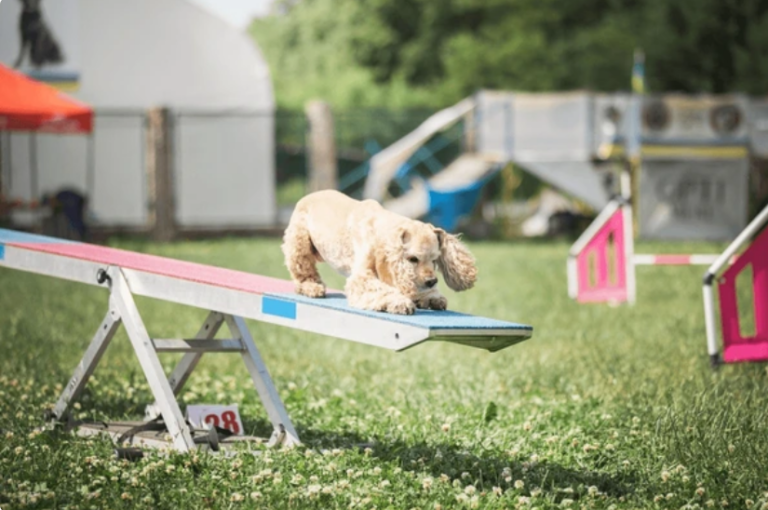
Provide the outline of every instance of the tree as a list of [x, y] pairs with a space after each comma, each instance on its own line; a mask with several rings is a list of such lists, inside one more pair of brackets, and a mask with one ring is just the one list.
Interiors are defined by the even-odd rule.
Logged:
[[320, 96], [337, 106], [421, 106], [438, 107], [450, 104], [482, 88], [528, 91], [549, 91], [579, 89], [608, 91], [629, 90], [633, 51], [639, 46], [645, 51], [648, 83], [650, 91], [715, 92], [737, 91], [763, 95], [768, 89], [768, 0], [515, 0], [292, 0], [285, 13], [254, 23], [253, 31], [272, 67], [279, 103], [298, 106], [311, 96]]

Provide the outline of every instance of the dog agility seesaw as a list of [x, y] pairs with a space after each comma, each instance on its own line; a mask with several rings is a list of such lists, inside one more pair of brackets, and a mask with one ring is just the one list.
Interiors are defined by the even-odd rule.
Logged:
[[[0, 229], [0, 266], [103, 287], [109, 290], [109, 304], [107, 312], [70, 380], [52, 411], [52, 419], [62, 421], [67, 418], [70, 407], [78, 398], [121, 323], [125, 328], [155, 399], [155, 403], [174, 448], [184, 452], [195, 448], [197, 442], [183, 416], [176, 397], [205, 352], [233, 352], [241, 354], [274, 429], [269, 445], [299, 443], [299, 438], [244, 320], [248, 318], [393, 350], [401, 351], [427, 341], [448, 341], [494, 352], [532, 337], [532, 326], [447, 311], [422, 311], [406, 316], [364, 311], [349, 307], [343, 295], [331, 295], [321, 300], [294, 295], [292, 282], [253, 274], [95, 245]], [[134, 301], [134, 294], [209, 310], [208, 316], [193, 339], [155, 339], [150, 336]], [[165, 375], [157, 352], [185, 353], [170, 376]], [[232, 338], [221, 340], [213, 338], [225, 322]]]

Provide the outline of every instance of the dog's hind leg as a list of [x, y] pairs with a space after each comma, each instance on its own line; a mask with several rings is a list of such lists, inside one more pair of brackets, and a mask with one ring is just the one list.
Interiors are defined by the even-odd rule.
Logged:
[[310, 297], [325, 297], [326, 287], [321, 278], [316, 266], [319, 258], [317, 251], [313, 245], [308, 231], [301, 220], [292, 220], [285, 232], [282, 247], [286, 265], [296, 286], [296, 293]]

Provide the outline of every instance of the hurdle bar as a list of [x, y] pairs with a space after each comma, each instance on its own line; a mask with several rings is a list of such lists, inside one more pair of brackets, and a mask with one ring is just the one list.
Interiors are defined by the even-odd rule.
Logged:
[[[530, 338], [533, 332], [532, 326], [448, 311], [418, 310], [414, 315], [406, 316], [350, 308], [342, 294], [332, 293], [325, 298], [314, 299], [294, 294], [292, 282], [248, 273], [139, 253], [8, 230], [0, 229], [0, 266], [100, 287], [109, 291], [108, 309], [85, 353], [51, 412], [53, 420], [66, 421], [72, 405], [80, 395], [120, 325], [124, 326], [156, 402], [147, 409], [156, 409], [168, 430], [174, 450], [186, 452], [196, 448], [196, 441], [182, 415], [176, 397], [205, 352], [240, 352], [273, 428], [269, 446], [299, 444], [300, 440], [245, 322], [246, 318], [397, 351], [403, 351], [428, 341], [445, 341], [495, 352]], [[208, 310], [209, 314], [195, 337], [190, 339], [157, 339], [150, 337], [133, 296], [143, 296]], [[184, 356], [169, 376], [164, 373], [157, 352], [183, 352]], [[223, 324], [228, 326], [231, 338], [220, 340], [214, 338]]]
[[[702, 288], [707, 345], [711, 366], [716, 367], [723, 362], [768, 361], [768, 229], [758, 232], [768, 221], [768, 206], [766, 206], [716, 259], [704, 274]], [[742, 335], [739, 319], [735, 283], [737, 275], [750, 264], [753, 271], [753, 310], [756, 330], [753, 336]], [[718, 278], [718, 274], [726, 268], [719, 280], [721, 327], [723, 343], [723, 358], [720, 357], [716, 328], [715, 302], [713, 284]], [[748, 243], [747, 249], [735, 259], [737, 252]]]

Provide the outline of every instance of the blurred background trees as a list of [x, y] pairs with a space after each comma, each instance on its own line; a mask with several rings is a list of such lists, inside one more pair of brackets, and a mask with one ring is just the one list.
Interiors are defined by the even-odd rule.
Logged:
[[270, 63], [279, 107], [300, 109], [309, 98], [321, 97], [337, 108], [379, 107], [400, 108], [437, 108], [449, 105], [481, 88], [529, 91], [584, 89], [608, 91], [629, 90], [633, 50], [641, 47], [646, 54], [646, 78], [648, 91], [713, 92], [744, 92], [762, 96], [768, 89], [768, 0], [525, 0], [277, 0], [272, 16], [254, 21], [250, 29]]

